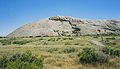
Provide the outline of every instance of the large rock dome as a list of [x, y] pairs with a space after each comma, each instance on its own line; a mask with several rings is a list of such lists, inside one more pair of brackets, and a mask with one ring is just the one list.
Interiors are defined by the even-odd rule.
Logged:
[[68, 36], [79, 35], [90, 35], [105, 34], [120, 34], [120, 20], [88, 20], [71, 17], [65, 16], [53, 16], [55, 17], [50, 17], [36, 22], [30, 23], [32, 24], [27, 24], [17, 29], [11, 33], [6, 36], [9, 37], [20, 37], [35, 36], [66, 36], [70, 35]]

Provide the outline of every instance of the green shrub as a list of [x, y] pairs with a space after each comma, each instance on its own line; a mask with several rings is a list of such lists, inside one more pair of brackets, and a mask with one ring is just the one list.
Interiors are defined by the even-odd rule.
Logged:
[[74, 38], [68, 37], [70, 38], [65, 38], [65, 37], [61, 39], [66, 40], [74, 40]]
[[101, 50], [105, 53], [108, 54], [110, 54], [110, 51], [111, 49], [107, 47], [105, 47]]
[[48, 42], [44, 42], [43, 45], [48, 45]]
[[113, 55], [118, 56], [120, 56], [120, 50], [119, 49], [115, 49]]
[[39, 41], [44, 40], [42, 37], [39, 39]]
[[79, 45], [81, 43], [76, 43], [73, 45]]
[[11, 45], [11, 43], [15, 40], [17, 39], [15, 38], [2, 38], [1, 40], [0, 38], [0, 43], [3, 45]]
[[34, 36], [37, 37], [43, 37], [39, 35], [40, 36]]
[[41, 36], [44, 37], [49, 37], [51, 36], [45, 35]]
[[79, 50], [73, 47], [67, 47], [62, 51], [65, 53], [70, 53], [77, 52]]
[[42, 60], [44, 59], [40, 58], [37, 58], [37, 56], [31, 55], [33, 54], [29, 51], [27, 51], [27, 52], [22, 54], [18, 53], [15, 54], [10, 57], [5, 58], [3, 59], [4, 58], [0, 59], [0, 66], [1, 68], [14, 69], [43, 69], [43, 64]]
[[80, 55], [77, 56], [80, 56], [80, 59], [79, 59], [81, 63], [85, 64], [90, 63], [95, 63], [97, 60], [96, 53], [94, 52], [95, 51], [90, 48], [84, 48], [82, 52], [78, 54]]
[[78, 54], [80, 63], [86, 64], [90, 64], [101, 63], [107, 63], [109, 60], [109, 56], [101, 51], [96, 52], [94, 49], [88, 48], [83, 48], [83, 51], [82, 52]]
[[115, 40], [117, 38], [114, 37], [110, 37], [112, 38], [106, 38], [106, 40]]
[[35, 36], [29, 36], [29, 38], [33, 38]]
[[56, 41], [56, 39], [55, 38], [52, 38], [48, 39], [48, 41]]
[[7, 66], [8, 60], [6, 56], [2, 56], [1, 58], [0, 56], [0, 67], [5, 68]]
[[74, 38], [69, 37], [69, 40], [74, 40]]
[[67, 38], [62, 38], [63, 40], [67, 40]]
[[117, 43], [116, 42], [112, 42], [106, 41], [105, 43], [108, 45], [117, 45]]
[[66, 42], [65, 45], [71, 45], [71, 43], [70, 42]]
[[56, 40], [57, 41], [62, 40], [59, 36]]
[[29, 43], [31, 41], [23, 40], [15, 40], [17, 41], [13, 41], [13, 44], [23, 45]]
[[13, 62], [9, 62], [7, 68], [8, 69], [44, 69], [38, 65], [34, 62], [31, 63], [22, 61], [21, 60], [17, 60]]
[[47, 50], [49, 51], [47, 52], [53, 53], [54, 51], [58, 51], [58, 48], [51, 48]]
[[113, 45], [117, 45], [117, 43], [116, 42], [112, 42], [109, 44]]
[[101, 50], [106, 54], [108, 54], [112, 56], [120, 56], [120, 50], [119, 49], [115, 49], [110, 47], [105, 47]]
[[7, 39], [4, 39], [0, 40], [0, 41], [2, 45], [10, 45], [12, 41], [13, 40]]

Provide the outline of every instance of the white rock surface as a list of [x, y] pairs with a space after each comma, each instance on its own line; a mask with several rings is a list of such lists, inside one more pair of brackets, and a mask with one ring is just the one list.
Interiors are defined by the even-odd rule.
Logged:
[[[85, 20], [77, 18], [70, 17], [64, 16], [53, 16], [55, 17], [50, 17], [46, 19], [41, 20], [36, 22], [34, 22], [30, 24], [25, 25], [17, 29], [11, 33], [6, 36], [9, 37], [19, 37], [34, 36], [62, 36], [73, 35], [79, 33], [81, 35], [90, 35], [105, 34], [120, 34], [120, 20]], [[77, 31], [77, 33], [75, 32], [73, 31]]]

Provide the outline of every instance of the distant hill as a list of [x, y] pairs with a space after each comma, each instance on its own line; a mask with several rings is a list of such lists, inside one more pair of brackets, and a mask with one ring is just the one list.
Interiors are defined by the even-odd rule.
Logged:
[[67, 36], [82, 35], [90, 35], [105, 34], [120, 34], [120, 20], [88, 20], [71, 17], [65, 16], [52, 16], [54, 17], [50, 17], [36, 22], [34, 22], [30, 24], [25, 25], [17, 29], [11, 33], [6, 36], [9, 37], [19, 37], [34, 36]]

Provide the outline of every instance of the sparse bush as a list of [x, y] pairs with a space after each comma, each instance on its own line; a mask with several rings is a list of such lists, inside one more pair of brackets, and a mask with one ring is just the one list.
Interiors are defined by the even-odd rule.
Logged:
[[116, 42], [112, 42], [109, 44], [113, 45], [117, 45], [117, 43]]
[[5, 68], [7, 66], [8, 60], [6, 56], [2, 56], [1, 58], [0, 56], [0, 67]]
[[55, 38], [51, 38], [49, 39], [47, 40], [49, 41], [56, 41]]
[[0, 40], [0, 41], [2, 45], [10, 45], [13, 40], [11, 39], [4, 39]]
[[44, 37], [49, 37], [51, 36], [45, 35], [41, 36]]
[[115, 48], [113, 55], [118, 56], [120, 56], [120, 50], [116, 49]]
[[42, 36], [39, 40], [39, 41], [43, 40]]
[[101, 50], [106, 54], [110, 54], [110, 51], [111, 49], [107, 47], [105, 47]]
[[115, 49], [110, 47], [104, 47], [102, 50], [103, 52], [112, 56], [120, 56], [120, 50], [119, 49]]
[[106, 41], [104, 42], [108, 45], [117, 45], [117, 43], [116, 42], [112, 42]]
[[73, 40], [74, 38], [69, 37], [69, 40]]
[[23, 40], [15, 40], [17, 41], [13, 41], [13, 44], [23, 45], [29, 43], [31, 41]]
[[73, 45], [79, 45], [81, 43], [76, 43]]
[[71, 43], [70, 42], [66, 42], [65, 45], [71, 45]]
[[17, 60], [13, 62], [9, 62], [7, 68], [8, 69], [44, 69], [38, 65], [34, 62], [31, 63], [22, 61], [21, 60]]
[[93, 36], [93, 38], [98, 38], [100, 36]]
[[114, 37], [110, 37], [112, 38], [106, 38], [106, 40], [115, 40], [117, 38]]
[[64, 40], [74, 40], [74, 38], [70, 37], [68, 38], [61, 38]]
[[26, 51], [28, 52], [22, 54], [18, 53], [15, 54], [10, 57], [0, 59], [0, 66], [1, 68], [14, 69], [43, 69], [43, 65], [42, 60], [44, 59], [40, 58], [36, 58], [38, 57], [33, 55], [32, 54], [30, 51]]
[[39, 35], [40, 36], [34, 36], [37, 37], [43, 37]]
[[35, 36], [29, 36], [29, 38], [33, 38]]
[[62, 38], [63, 40], [67, 40], [69, 38]]
[[62, 39], [59, 37], [55, 40], [58, 41]]
[[62, 51], [65, 53], [70, 53], [77, 52], [79, 50], [73, 47], [67, 47]]
[[100, 51], [99, 50], [96, 54], [98, 64], [99, 63], [107, 63], [109, 60], [109, 56], [106, 54]]
[[48, 43], [46, 42], [44, 42], [43, 45], [48, 45]]
[[2, 36], [0, 36], [0, 38], [6, 38], [8, 37]]
[[47, 50], [49, 51], [47, 52], [53, 53], [54, 51], [58, 51], [58, 48], [51, 48]]

